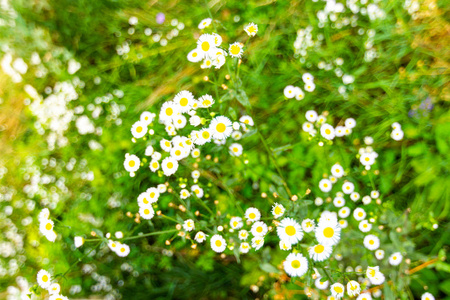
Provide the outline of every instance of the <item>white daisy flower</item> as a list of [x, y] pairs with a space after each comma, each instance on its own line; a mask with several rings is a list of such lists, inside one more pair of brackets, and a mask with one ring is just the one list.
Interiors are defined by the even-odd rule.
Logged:
[[364, 220], [360, 222], [358, 227], [361, 232], [369, 232], [372, 228], [372, 224], [371, 224], [366, 220]]
[[204, 57], [206, 55], [198, 48], [197, 48], [190, 51], [187, 56], [188, 61], [196, 63], [200, 62]]
[[271, 211], [274, 217], [274, 218], [278, 218], [282, 216], [284, 214], [285, 210], [285, 209], [283, 205], [278, 203], [274, 203], [274, 205], [272, 207], [272, 211]]
[[200, 106], [200, 107], [205, 108], [211, 107], [215, 102], [212, 96], [207, 94], [199, 98]]
[[366, 213], [364, 209], [360, 208], [356, 208], [353, 212], [353, 216], [357, 221], [361, 221], [365, 219], [366, 215]]
[[268, 231], [268, 227], [267, 226], [264, 222], [260, 221], [256, 221], [258, 222], [254, 222], [251, 228], [251, 232], [253, 236], [257, 237], [261, 237], [265, 236]]
[[280, 240], [279, 245], [280, 249], [283, 250], [287, 251], [292, 249], [292, 246], [288, 241]]
[[380, 241], [378, 237], [374, 235], [366, 235], [364, 239], [364, 245], [367, 249], [372, 251], [378, 249], [380, 245]]
[[236, 43], [231, 44], [228, 50], [229, 53], [231, 57], [241, 58], [244, 51], [243, 50], [243, 44], [242, 44], [238, 42], [234, 42]]
[[159, 118], [160, 122], [162, 122], [166, 124], [173, 122], [174, 117], [177, 116], [180, 111], [180, 109], [178, 105], [171, 101], [166, 101], [162, 106], [160, 111]]
[[343, 297], [345, 289], [344, 285], [343, 285], [340, 283], [333, 283], [335, 284], [331, 285], [330, 289], [333, 297], [337, 297], [335, 298], [340, 299], [342, 297]]
[[194, 238], [196, 242], [201, 243], [202, 243], [206, 240], [206, 236], [204, 232], [200, 231], [198, 232], [197, 232]]
[[179, 111], [179, 112], [183, 113], [187, 113], [190, 110], [195, 99], [192, 93], [186, 90], [184, 90], [180, 92], [174, 97], [173, 102], [178, 105]]
[[315, 84], [311, 82], [307, 82], [306, 84], [305, 82], [304, 89], [305, 90], [309, 92], [313, 92], [314, 91], [316, 86], [315, 85]]
[[371, 296], [370, 292], [366, 292], [361, 294], [355, 299], [358, 300], [372, 300], [372, 296]]
[[40, 287], [44, 289], [46, 289], [50, 286], [51, 282], [51, 277], [50, 273], [45, 270], [41, 269], [37, 274], [37, 281]]
[[335, 135], [335, 131], [333, 127], [330, 125], [326, 123], [321, 126], [320, 131], [322, 136], [327, 139], [330, 140], [334, 139]]
[[139, 210], [139, 215], [144, 219], [148, 220], [153, 218], [154, 216], [154, 209], [150, 206], [141, 206]]
[[362, 200], [363, 204], [366, 205], [370, 204], [372, 202], [372, 198], [369, 196], [364, 196]]
[[291, 277], [300, 277], [304, 275], [307, 271], [308, 269], [308, 261], [302, 254], [298, 253], [290, 253], [286, 258], [286, 259], [283, 263], [284, 269], [287, 274]]
[[108, 240], [108, 244], [107, 244], [111, 251], [116, 252], [117, 250], [120, 245], [120, 243], [112, 240]]
[[339, 211], [338, 213], [339, 217], [344, 219], [348, 217], [350, 214], [351, 210], [347, 207], [342, 207]]
[[149, 199], [148, 199], [150, 203], [155, 203], [159, 199], [160, 193], [158, 189], [154, 187], [153, 187], [146, 189], [147, 196], [148, 194]]
[[230, 221], [230, 225], [232, 229], [239, 229], [243, 227], [243, 222], [241, 217], [232, 217]]
[[319, 183], [319, 187], [321, 190], [321, 191], [326, 193], [331, 191], [332, 187], [332, 182], [328, 179], [321, 179]]
[[185, 220], [183, 224], [183, 228], [184, 230], [189, 232], [194, 230], [195, 228], [195, 224], [193, 220], [192, 219], [188, 219], [186, 220]]
[[334, 212], [327, 211], [323, 211], [321, 214], [319, 221], [319, 225], [325, 223], [337, 223], [337, 214]]
[[180, 192], [180, 198], [182, 199], [186, 199], [190, 196], [190, 192], [186, 189], [182, 189]]
[[257, 237], [252, 238], [252, 248], [256, 249], [254, 250], [256, 251], [260, 249], [264, 244], [264, 237], [257, 236]]
[[184, 158], [189, 155], [189, 151], [182, 147], [176, 146], [171, 149], [170, 154], [172, 158], [178, 161], [183, 159]]
[[239, 141], [242, 137], [242, 133], [239, 131], [233, 131], [231, 135], [232, 138], [237, 141], [238, 139]]
[[304, 83], [313, 83], [314, 79], [314, 76], [309, 73], [304, 73], [302, 76], [302, 81], [303, 79]]
[[84, 243], [84, 241], [85, 241], [83, 237], [79, 236], [76, 236], [74, 239], [74, 244], [76, 248], [77, 248], [81, 247]]
[[140, 165], [140, 159], [135, 155], [127, 155], [124, 162], [124, 166], [126, 171], [131, 172], [135, 172], [139, 169]]
[[173, 174], [177, 171], [178, 167], [178, 161], [171, 157], [167, 157], [162, 161], [161, 166], [165, 176], [169, 176]]
[[291, 85], [287, 85], [289, 86], [286, 86], [283, 92], [285, 97], [290, 99], [295, 97], [296, 93], [295, 92], [295, 87]]
[[[195, 144], [200, 145], [202, 145], [206, 143], [211, 141], [212, 137], [212, 131], [208, 128], [203, 128], [198, 132], [198, 136], [195, 136], [194, 140], [193, 140]], [[192, 132], [191, 135], [192, 137]]]
[[337, 137], [341, 137], [345, 135], [345, 127], [341, 126], [337, 126], [335, 129], [335, 134]]
[[[214, 45], [217, 47], [219, 47], [220, 46], [222, 42], [222, 38], [219, 34], [215, 33], [212, 34], [214, 38]], [[226, 55], [225, 51], [219, 48], [217, 48], [216, 51], [217, 51], [216, 54], [217, 55], [219, 54]]]
[[380, 249], [379, 249], [375, 251], [375, 255], [376, 259], [381, 260], [384, 258], [385, 254], [384, 250]]
[[167, 190], [167, 186], [164, 184], [159, 184], [157, 187], [158, 190], [160, 194], [165, 193]]
[[202, 188], [200, 186], [196, 185], [192, 185], [191, 187], [191, 191], [199, 198], [202, 198], [204, 196], [204, 192]]
[[177, 129], [181, 129], [185, 127], [187, 123], [187, 121], [186, 117], [181, 114], [180, 114], [176, 116], [175, 115], [173, 122], [175, 128]]
[[242, 244], [241, 242], [239, 249], [240, 253], [246, 254], [247, 253], [248, 253], [251, 247], [250, 247], [249, 243], [245, 242], [243, 242]]
[[301, 224], [303, 231], [307, 233], [312, 232], [315, 228], [315, 221], [311, 219], [304, 219]]
[[151, 205], [150, 198], [149, 194], [146, 192], [144, 192], [140, 194], [137, 199], [138, 205], [139, 207], [143, 207], [143, 206], [147, 207]]
[[356, 201], [360, 199], [360, 194], [356, 192], [352, 192], [350, 195], [350, 199], [356, 202]]
[[321, 206], [323, 203], [323, 199], [319, 197], [316, 197], [314, 202], [316, 206]]
[[216, 234], [212, 236], [210, 240], [212, 250], [218, 253], [223, 253], [221, 252], [225, 251], [227, 244], [225, 240], [221, 235]]
[[116, 254], [120, 257], [126, 257], [130, 252], [130, 247], [128, 245], [124, 244], [120, 244], [117, 249], [116, 252]]
[[189, 121], [190, 125], [195, 126], [195, 127], [200, 125], [201, 123], [201, 118], [199, 116], [195, 115], [191, 117], [190, 117]]
[[345, 182], [342, 187], [342, 191], [346, 194], [349, 194], [353, 192], [355, 187], [353, 183], [351, 182]]
[[321, 282], [322, 278], [320, 278], [320, 277], [315, 280], [315, 287], [319, 289], [319, 290], [323, 290], [327, 289], [329, 285], [329, 281], [328, 280], [322, 281]]
[[379, 271], [379, 267], [377, 266], [373, 267], [368, 267], [366, 271], [366, 275], [369, 279], [371, 284], [375, 285], [379, 285], [383, 283], [385, 281], [385, 277], [384, 274]]
[[195, 170], [191, 172], [191, 175], [193, 179], [198, 179], [200, 176], [200, 172], [199, 170]]
[[156, 160], [152, 160], [149, 165], [150, 170], [153, 172], [157, 171], [160, 167], [160, 165], [158, 161]]
[[370, 196], [371, 198], [376, 199], [380, 196], [380, 193], [377, 191], [371, 191]]
[[309, 250], [308, 250], [310, 258], [314, 260], [319, 262], [323, 261], [327, 259], [331, 256], [332, 250], [332, 246], [319, 244], [309, 248]]
[[335, 197], [333, 201], [334, 206], [339, 208], [344, 206], [345, 204], [345, 199], [342, 197], [338, 197], [340, 196], [336, 197]]
[[131, 132], [134, 138], [140, 138], [144, 137], [147, 132], [147, 125], [145, 124], [141, 121], [137, 121], [132, 125]]
[[229, 150], [230, 155], [238, 157], [242, 155], [243, 151], [243, 149], [242, 145], [238, 144], [239, 143], [234, 143], [230, 145]]
[[48, 208], [43, 208], [45, 209], [42, 209], [38, 216], [38, 220], [40, 223], [48, 219], [49, 219], [50, 215], [50, 212]]
[[49, 300], [69, 300], [69, 298], [65, 296], [58, 294], [53, 294], [55, 295], [50, 295]]
[[210, 34], [202, 34], [197, 41], [197, 49], [204, 55], [212, 55], [215, 51], [216, 48], [215, 43], [214, 36]]
[[360, 160], [361, 164], [365, 166], [370, 166], [374, 164], [375, 162], [375, 157], [374, 153], [363, 153], [362, 155], [361, 153]]
[[233, 130], [232, 126], [232, 122], [226, 117], [222, 116], [218, 116], [214, 118], [211, 121], [209, 128], [212, 133], [212, 136], [217, 139], [221, 140], [225, 139], [229, 136], [230, 136]]
[[343, 228], [347, 228], [348, 226], [348, 221], [344, 219], [340, 219], [338, 223], [339, 227], [343, 229]]
[[57, 283], [53, 283], [48, 287], [48, 291], [50, 295], [52, 295], [59, 294], [59, 293], [61, 289], [59, 284]]
[[431, 293], [427, 292], [425, 293], [421, 296], [421, 300], [435, 300], [435, 298]]
[[151, 156], [151, 157], [153, 160], [157, 160], [159, 161], [161, 159], [162, 155], [160, 152], [155, 151]]
[[338, 222], [329, 221], [325, 221], [323, 222], [319, 222], [319, 224], [316, 228], [315, 231], [315, 235], [318, 242], [323, 245], [328, 245], [332, 246], [337, 244], [339, 242], [340, 238], [341, 229], [337, 223]]
[[156, 115], [153, 113], [147, 111], [143, 111], [140, 116], [140, 120], [144, 125], [148, 125], [152, 123]]
[[152, 156], [154, 152], [154, 148], [150, 145], [148, 145], [145, 150], [145, 156]]
[[354, 297], [360, 294], [361, 290], [360, 284], [357, 282], [353, 280], [352, 280], [347, 283], [347, 292], [350, 297]]
[[258, 209], [253, 207], [251, 207], [247, 209], [245, 213], [245, 217], [248, 221], [253, 222], [259, 221], [261, 216], [261, 215]]
[[303, 131], [308, 132], [312, 132], [310, 131], [314, 130], [314, 127], [312, 123], [308, 122], [304, 122], [302, 125], [302, 127]]
[[312, 123], [316, 122], [316, 121], [318, 117], [318, 116], [317, 112], [313, 110], [310, 110], [306, 112], [305, 116], [308, 121]]
[[243, 116], [238, 120], [242, 123], [246, 125], [253, 126], [254, 126], [254, 122], [252, 118], [250, 116], [246, 115]]
[[351, 129], [355, 127], [356, 126], [356, 122], [353, 118], [349, 118], [345, 120], [345, 125], [346, 127]]
[[193, 158], [197, 158], [199, 157], [201, 153], [200, 149], [196, 148], [194, 148], [193, 150], [192, 148], [191, 155]]
[[403, 257], [400, 252], [394, 252], [389, 258], [389, 264], [396, 266], [400, 264], [403, 258]]
[[248, 231], [246, 230], [240, 230], [238, 234], [240, 240], [246, 240], [248, 237]]
[[171, 141], [170, 141], [166, 139], [161, 139], [160, 142], [160, 146], [162, 150], [166, 152], [170, 152], [170, 151], [172, 147]]
[[280, 239], [288, 242], [293, 245], [297, 244], [298, 242], [302, 240], [303, 236], [304, 235], [301, 226], [294, 219], [290, 218], [284, 218], [280, 223], [277, 228], [277, 234]]
[[332, 175], [338, 178], [341, 178], [344, 174], [344, 169], [340, 164], [336, 164], [332, 166], [331, 171]]
[[391, 138], [397, 141], [398, 141], [402, 140], [404, 136], [404, 132], [400, 129], [396, 129], [391, 132]]
[[253, 23], [250, 23], [244, 27], [244, 31], [250, 36], [252, 36], [252, 37], [256, 35], [258, 31], [258, 25], [257, 25]]
[[205, 19], [204, 19], [199, 23], [198, 28], [201, 29], [205, 29], [203, 28], [209, 27], [212, 21], [212, 19], [211, 18], [207, 18]]
[[305, 95], [305, 94], [301, 88], [297, 87], [295, 87], [295, 99], [299, 101], [304, 99]]

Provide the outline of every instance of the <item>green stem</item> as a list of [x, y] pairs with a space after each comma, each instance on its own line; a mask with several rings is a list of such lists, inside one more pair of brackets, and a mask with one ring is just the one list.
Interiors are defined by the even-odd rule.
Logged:
[[60, 278], [64, 278], [69, 272], [69, 271], [85, 258], [88, 256], [103, 243], [102, 242], [100, 239], [100, 242], [87, 253], [80, 258], [76, 261], [67, 269], [65, 273], [62, 274]]

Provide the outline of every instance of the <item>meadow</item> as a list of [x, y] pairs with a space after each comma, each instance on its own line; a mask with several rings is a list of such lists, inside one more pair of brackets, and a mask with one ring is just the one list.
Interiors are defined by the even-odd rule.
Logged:
[[450, 243], [450, 165], [449, 2], [442, 0], [309, 0], [305, 1], [139, 0], [2, 0], [0, 10], [0, 299], [358, 299], [450, 299], [450, 266], [446, 256]]

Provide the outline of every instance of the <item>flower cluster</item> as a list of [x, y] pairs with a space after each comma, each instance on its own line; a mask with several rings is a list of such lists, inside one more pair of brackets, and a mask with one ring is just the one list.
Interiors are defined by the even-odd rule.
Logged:
[[41, 269], [37, 274], [37, 279], [38, 285], [42, 288], [47, 290], [50, 296], [49, 295], [49, 300], [68, 300], [69, 298], [60, 294], [61, 289], [60, 285], [56, 282], [52, 283], [52, 275], [47, 271], [43, 269]]
[[[302, 127], [303, 131], [308, 132], [312, 137], [316, 136], [319, 129], [321, 136], [327, 140], [332, 140], [336, 137], [348, 136], [352, 133], [352, 129], [356, 126], [356, 121], [352, 118], [347, 118], [344, 123], [343, 126], [341, 125], [336, 126], [335, 128], [326, 122], [326, 115], [318, 115], [315, 110], [308, 110], [305, 115], [307, 121], [303, 123]], [[323, 141], [318, 144], [323, 146]]]
[[[296, 86], [289, 85], [287, 86], [286, 86], [283, 92], [285, 97], [289, 99], [294, 98], [294, 96], [296, 100], [302, 100], [305, 96], [305, 94], [301, 88]], [[314, 78], [310, 73], [306, 73], [302, 75], [302, 79], [304, 83], [304, 89], [309, 92], [313, 92], [315, 89]]]
[[54, 223], [53, 221], [49, 219], [50, 215], [50, 212], [48, 208], [44, 208], [39, 214], [38, 218], [39, 222], [39, 229], [42, 235], [43, 234], [49, 241], [54, 242], [56, 239], [57, 235], [54, 230]]

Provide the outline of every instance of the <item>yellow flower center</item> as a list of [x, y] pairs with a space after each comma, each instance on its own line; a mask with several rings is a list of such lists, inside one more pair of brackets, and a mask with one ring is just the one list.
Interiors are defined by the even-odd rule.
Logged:
[[219, 247], [223, 244], [222, 243], [220, 240], [216, 240], [215, 243], [216, 246]]
[[326, 129], [325, 132], [327, 134], [331, 134], [331, 130], [330, 129]]
[[294, 226], [290, 225], [286, 227], [285, 230], [285, 231], [287, 235], [292, 236], [296, 234], [296, 230]]
[[48, 230], [51, 230], [52, 228], [52, 224], [51, 223], [47, 223], [45, 227], [47, 231]]
[[181, 155], [181, 151], [180, 150], [176, 150], [175, 153], [176, 157], [177, 156]]
[[205, 139], [208, 139], [210, 135], [209, 132], [205, 131], [202, 133], [202, 137]]
[[329, 227], [328, 227], [324, 229], [323, 233], [326, 238], [330, 238], [333, 237], [334, 233], [334, 232], [333, 228]]
[[238, 148], [236, 147], [234, 147], [233, 150], [233, 152], [238, 152]]
[[241, 49], [238, 45], [233, 45], [230, 47], [230, 51], [232, 55], [238, 55], [240, 53]]
[[173, 109], [171, 107], [167, 107], [169, 108], [166, 108], [166, 114], [167, 116], [171, 116], [173, 113]]
[[158, 167], [158, 163], [156, 162], [155, 162], [152, 164], [153, 168], [157, 168]]
[[42, 280], [42, 281], [47, 282], [49, 278], [48, 277], [47, 275], [43, 275]]
[[193, 58], [197, 57], [197, 53], [195, 51], [192, 55], [192, 57], [195, 57]]
[[172, 162], [170, 162], [167, 164], [167, 168], [171, 169], [172, 167], [173, 169], [173, 165], [174, 166]]
[[256, 214], [254, 213], [250, 213], [249, 216], [250, 219], [252, 219], [256, 218]]
[[300, 260], [294, 260], [291, 262], [291, 266], [296, 269], [298, 269], [301, 265], [299, 261]]
[[259, 228], [258, 226], [256, 230], [259, 234], [260, 233], [264, 230], [263, 229], [260, 225]]
[[364, 213], [363, 215], [363, 212], [359, 212], [358, 215], [359, 217], [363, 217]]
[[282, 209], [278, 206], [277, 206], [274, 211], [276, 215], [281, 214], [282, 213]]
[[225, 132], [226, 128], [225, 124], [221, 123], [218, 123], [216, 126], [216, 130], [221, 133]]
[[143, 128], [140, 126], [139, 125], [136, 129], [136, 133], [137, 132], [139, 133], [143, 131]]
[[206, 41], [202, 43], [201, 46], [202, 50], [206, 52], [207, 51], [210, 49], [210, 46], [208, 42]]
[[343, 291], [342, 287], [338, 286], [334, 287], [335, 292], [338, 293], [342, 293]]
[[136, 163], [134, 162], [136, 161], [131, 160], [130, 162], [129, 160], [129, 165], [130, 167], [134, 167]]
[[324, 246], [322, 245], [317, 245], [316, 247], [315, 245], [314, 251], [317, 253], [322, 253], [324, 250]]
[[144, 214], [148, 215], [149, 213], [150, 215], [150, 210], [148, 209], [144, 209]]

